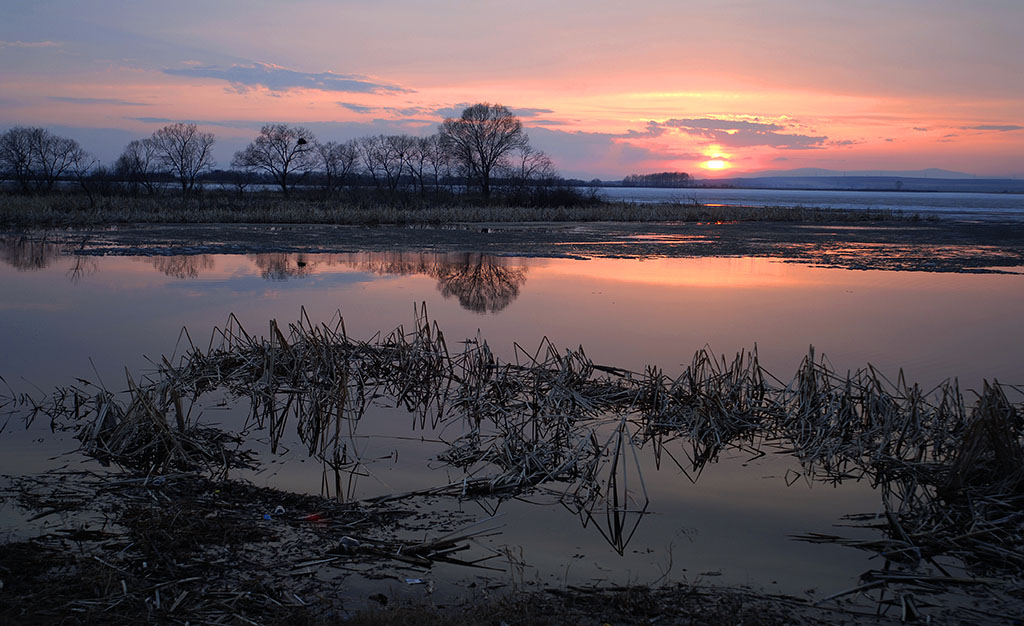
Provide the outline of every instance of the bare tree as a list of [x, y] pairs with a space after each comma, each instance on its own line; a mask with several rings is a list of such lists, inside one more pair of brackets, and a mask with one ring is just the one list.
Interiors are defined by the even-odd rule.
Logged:
[[520, 121], [507, 107], [496, 104], [480, 103], [467, 108], [462, 113], [460, 118], [446, 118], [439, 129], [443, 144], [462, 169], [464, 174], [471, 183], [479, 186], [484, 197], [490, 197], [492, 176], [499, 169], [507, 164], [508, 157], [514, 150], [529, 142]]
[[365, 170], [372, 178], [378, 189], [385, 185], [390, 192], [396, 191], [406, 167], [414, 142], [412, 137], [405, 135], [379, 135], [361, 138], [357, 143], [361, 162]]
[[18, 183], [24, 193], [28, 193], [32, 190], [30, 186], [32, 169], [31, 162], [30, 135], [33, 129], [24, 127], [15, 127], [0, 135], [0, 173]]
[[156, 192], [155, 178], [158, 172], [158, 160], [157, 147], [153, 138], [146, 138], [141, 140], [133, 140], [126, 147], [115, 163], [114, 168], [115, 174], [128, 184], [130, 192], [134, 195], [141, 186], [150, 196]]
[[59, 178], [68, 171], [81, 151], [80, 146], [75, 140], [55, 135], [43, 128], [35, 127], [15, 127], [0, 135], [0, 169], [7, 176], [15, 180], [25, 193], [51, 190]]
[[315, 155], [318, 160], [318, 166], [324, 172], [324, 189], [329, 193], [344, 185], [347, 178], [355, 172], [359, 162], [359, 152], [354, 140], [345, 142], [336, 142], [316, 143], [315, 148]]
[[452, 158], [446, 149], [439, 134], [435, 134], [421, 140], [419, 148], [426, 158], [435, 192], [441, 188], [442, 181], [449, 179], [451, 175]]
[[425, 185], [426, 179], [430, 172], [430, 145], [429, 138], [414, 138], [410, 148], [407, 160], [407, 169], [412, 179], [414, 188], [418, 187], [421, 196], [425, 194]]
[[540, 191], [540, 188], [547, 188], [557, 177], [552, 161], [543, 151], [535, 150], [528, 144], [524, 144], [516, 149], [511, 156], [507, 169], [502, 172], [509, 178], [513, 187], [512, 192], [520, 202], [532, 191]]
[[556, 174], [552, 161], [543, 151], [535, 150], [528, 144], [524, 144], [516, 149], [513, 155], [511, 165], [508, 173], [511, 178], [518, 181], [534, 181], [554, 178]]
[[176, 123], [167, 126], [155, 132], [152, 137], [159, 163], [179, 181], [183, 196], [194, 190], [199, 176], [212, 169], [215, 163], [212, 156], [212, 149], [215, 139], [212, 133], [200, 132], [195, 124]]
[[99, 180], [93, 180], [93, 177], [99, 165], [99, 161], [83, 149], [75, 141], [75, 145], [68, 155], [68, 169], [84, 192], [87, 194], [91, 208], [95, 206], [95, 201], [94, 190], [97, 185], [93, 185]]
[[30, 147], [37, 188], [42, 191], [48, 191], [52, 189], [59, 177], [71, 168], [77, 160], [84, 159], [86, 154], [75, 140], [54, 135], [45, 129], [35, 127], [30, 134]]
[[259, 136], [243, 150], [235, 153], [231, 164], [235, 167], [258, 169], [270, 174], [286, 195], [289, 193], [289, 178], [294, 175], [305, 176], [318, 164], [314, 147], [316, 140], [312, 131], [304, 127], [293, 127], [286, 124], [269, 124], [263, 126]]

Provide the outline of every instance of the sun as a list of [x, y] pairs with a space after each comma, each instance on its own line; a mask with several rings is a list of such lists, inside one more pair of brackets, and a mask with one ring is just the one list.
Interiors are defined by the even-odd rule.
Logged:
[[709, 170], [721, 170], [729, 168], [730, 164], [726, 161], [722, 159], [713, 159], [700, 163], [702, 167]]

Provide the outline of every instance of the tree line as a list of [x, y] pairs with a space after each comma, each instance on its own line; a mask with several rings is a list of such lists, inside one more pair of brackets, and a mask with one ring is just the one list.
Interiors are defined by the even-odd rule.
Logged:
[[259, 183], [276, 185], [285, 196], [299, 188], [333, 194], [357, 188], [368, 188], [387, 195], [472, 194], [488, 199], [497, 194], [519, 200], [564, 184], [547, 155], [532, 147], [519, 119], [504, 105], [481, 103], [466, 108], [459, 117], [445, 119], [434, 134], [423, 138], [404, 134], [367, 136], [347, 141], [319, 141], [307, 127], [284, 124], [266, 124], [255, 139], [232, 157], [229, 171], [216, 171], [212, 150], [216, 136], [189, 123], [171, 123], [143, 139], [131, 141], [111, 166], [102, 165], [72, 139], [59, 137], [42, 128], [15, 127], [0, 135], [0, 172], [24, 194], [51, 192], [58, 180], [74, 180], [91, 196], [104, 184], [115, 183], [118, 191], [134, 194], [158, 194], [172, 182], [184, 197], [202, 192], [202, 182], [215, 174], [242, 193]]
[[625, 177], [622, 182], [622, 186], [629, 187], [648, 187], [679, 188], [691, 186], [692, 181], [689, 175], [683, 172], [659, 172], [661, 173], [643, 174], [633, 174]]

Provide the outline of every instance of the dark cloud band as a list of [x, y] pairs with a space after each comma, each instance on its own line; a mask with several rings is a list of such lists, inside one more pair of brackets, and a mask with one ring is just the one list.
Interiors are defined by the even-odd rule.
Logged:
[[226, 68], [217, 66], [201, 66], [162, 70], [168, 75], [222, 80], [242, 89], [261, 87], [274, 91], [286, 91], [294, 89], [308, 89], [332, 92], [357, 93], [410, 93], [414, 91], [392, 84], [373, 81], [361, 75], [338, 74], [331, 72], [309, 73], [263, 63], [237, 64]]

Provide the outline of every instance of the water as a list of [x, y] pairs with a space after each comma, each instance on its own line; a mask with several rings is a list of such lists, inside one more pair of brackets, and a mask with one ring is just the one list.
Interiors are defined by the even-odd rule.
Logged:
[[[650, 363], [675, 375], [704, 344], [726, 356], [756, 344], [763, 364], [784, 380], [792, 375], [811, 343], [841, 371], [873, 363], [893, 378], [899, 370], [928, 387], [956, 375], [964, 388], [978, 388], [984, 378], [1024, 383], [1024, 276], [861, 271], [819, 268], [758, 258], [634, 259], [501, 259], [475, 254], [370, 253], [325, 255], [280, 254], [73, 258], [38, 248], [0, 266], [4, 297], [0, 305], [0, 375], [18, 392], [72, 383], [77, 376], [122, 389], [125, 367], [135, 374], [153, 368], [147, 358], [175, 352], [183, 325], [199, 345], [233, 312], [250, 333], [266, 332], [268, 320], [294, 321], [303, 307], [313, 322], [327, 321], [340, 309], [350, 335], [363, 338], [413, 321], [413, 303], [424, 302], [455, 350], [459, 339], [481, 334], [498, 354], [511, 359], [515, 342], [532, 349], [545, 337], [566, 349], [582, 345], [594, 362], [639, 370]], [[657, 467], [649, 454], [639, 460], [652, 504], [624, 555], [615, 554], [592, 523], [583, 528], [576, 516], [542, 495], [501, 503], [504, 528], [488, 545], [515, 551], [526, 564], [522, 577], [551, 584], [654, 582], [666, 573], [669, 580], [710, 580], [798, 594], [810, 586], [828, 593], [856, 585], [859, 573], [873, 566], [866, 552], [794, 542], [789, 534], [810, 532], [850, 534], [855, 531], [833, 528], [846, 514], [878, 511], [878, 497], [865, 483], [847, 483], [838, 488], [787, 479], [798, 466], [790, 457], [733, 451], [707, 467], [695, 485], [671, 462]], [[460, 470], [443, 468], [433, 457], [445, 447], [417, 438], [436, 439], [437, 431], [411, 431], [411, 417], [402, 410], [375, 406], [361, 423], [358, 441], [372, 474], [355, 484], [354, 495], [361, 498], [452, 482]], [[26, 433], [12, 424], [0, 438], [0, 475], [39, 471], [55, 465], [52, 456], [68, 449], [73, 442], [52, 438], [43, 424]], [[319, 465], [299, 462], [297, 450], [249, 479], [260, 484], [316, 493], [320, 490]], [[205, 418], [231, 428], [241, 418], [229, 411], [211, 411]], [[442, 566], [431, 575], [458, 581], [466, 572]], [[484, 518], [485, 510], [464, 502], [464, 510]]]
[[932, 215], [948, 218], [980, 220], [1001, 220], [1024, 221], [1024, 194], [853, 191], [746, 189], [715, 189], [693, 188], [678, 189], [656, 188], [625, 188], [607, 187], [600, 189], [600, 195], [606, 199], [636, 202], [695, 202], [712, 206], [760, 206], [811, 207], [854, 210], [891, 209], [924, 216]]

